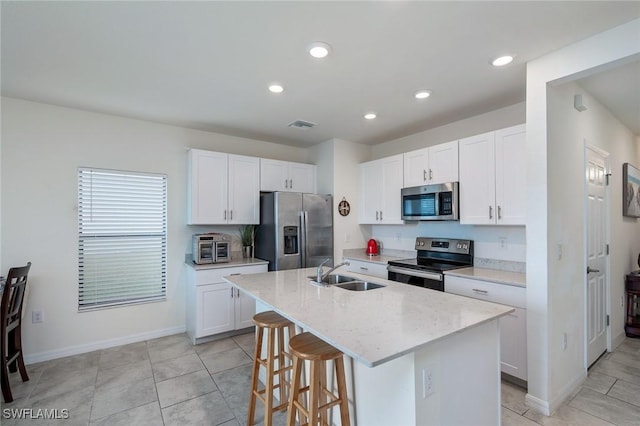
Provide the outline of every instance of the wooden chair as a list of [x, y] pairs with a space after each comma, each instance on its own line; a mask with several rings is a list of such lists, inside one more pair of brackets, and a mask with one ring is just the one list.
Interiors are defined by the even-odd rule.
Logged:
[[2, 293], [0, 308], [0, 346], [1, 350], [0, 369], [0, 379], [3, 397], [6, 404], [13, 401], [9, 380], [9, 371], [15, 372], [18, 368], [23, 382], [29, 380], [23, 359], [21, 335], [21, 320], [23, 303], [31, 261], [26, 266], [10, 268]]

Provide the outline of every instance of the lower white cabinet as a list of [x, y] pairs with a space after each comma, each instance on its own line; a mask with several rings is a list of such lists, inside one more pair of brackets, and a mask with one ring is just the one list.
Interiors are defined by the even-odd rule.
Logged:
[[252, 326], [252, 319], [255, 312], [255, 300], [236, 289], [222, 278], [229, 275], [267, 272], [267, 264], [258, 265], [238, 265], [197, 270], [187, 265], [187, 332], [193, 344], [197, 344], [197, 339], [234, 330], [246, 328]]
[[526, 289], [521, 287], [454, 276], [445, 275], [445, 292], [479, 299], [514, 307], [516, 311], [499, 319], [500, 327], [501, 359], [501, 371], [522, 380], [527, 380], [527, 351], [526, 328]]
[[368, 275], [381, 278], [387, 279], [388, 274], [387, 269], [387, 264], [357, 260], [346, 258], [345, 260], [350, 263], [347, 267], [347, 271], [357, 273]]

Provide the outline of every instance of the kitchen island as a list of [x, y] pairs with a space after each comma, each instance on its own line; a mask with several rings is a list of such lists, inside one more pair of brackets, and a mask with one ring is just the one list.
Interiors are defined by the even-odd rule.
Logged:
[[350, 406], [352, 423], [364, 425], [496, 425], [500, 423], [500, 359], [498, 318], [511, 312], [513, 308], [353, 273], [345, 273], [366, 281], [374, 281], [386, 287], [365, 291], [351, 291], [331, 286], [325, 287], [314, 285], [307, 276], [315, 275], [315, 268], [301, 269], [224, 277], [227, 281], [265, 306], [285, 316], [301, 328], [314, 334], [344, 352], [347, 357]]

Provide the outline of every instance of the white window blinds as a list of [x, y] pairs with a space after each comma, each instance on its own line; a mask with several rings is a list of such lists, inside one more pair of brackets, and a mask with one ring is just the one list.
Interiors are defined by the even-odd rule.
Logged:
[[110, 306], [162, 300], [166, 299], [166, 262], [167, 206], [167, 175], [160, 175], [85, 168], [80, 168], [78, 174], [79, 268], [79, 298], [78, 305], [80, 311]]

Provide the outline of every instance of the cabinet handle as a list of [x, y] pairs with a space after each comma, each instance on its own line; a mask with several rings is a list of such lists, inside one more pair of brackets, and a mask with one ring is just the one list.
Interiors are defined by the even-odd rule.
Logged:
[[233, 298], [234, 296], [234, 288], [231, 288], [231, 293], [230, 297]]
[[230, 220], [233, 220], [233, 210], [230, 210]]
[[289, 188], [292, 189], [293, 187], [293, 182], [291, 178], [289, 181]]
[[491, 206], [489, 206], [489, 219], [493, 219], [493, 207]]
[[380, 219], [382, 222], [383, 218], [383, 211], [380, 211]]
[[234, 273], [230, 274], [230, 276], [234, 276], [241, 275], [241, 273]]
[[360, 266], [359, 269], [361, 270], [368, 271], [368, 268], [366, 267]]
[[376, 221], [379, 220], [379, 213], [380, 212], [376, 211]]
[[228, 219], [227, 218], [227, 211], [225, 208], [224, 213], [224, 220]]
[[423, 181], [425, 181], [426, 183], [427, 179], [427, 174], [426, 170], [423, 169]]
[[433, 178], [433, 174], [432, 169], [429, 169], [429, 180], [432, 180]]
[[497, 207], [497, 211], [498, 217], [496, 218], [501, 219], [502, 217], [501, 210], [501, 206], [499, 206]]
[[480, 289], [474, 288], [472, 290], [477, 293], [484, 294], [482, 295], [487, 295], [488, 293], [488, 291]]
[[238, 297], [239, 299], [240, 295], [239, 289], [236, 289], [236, 297]]

